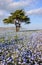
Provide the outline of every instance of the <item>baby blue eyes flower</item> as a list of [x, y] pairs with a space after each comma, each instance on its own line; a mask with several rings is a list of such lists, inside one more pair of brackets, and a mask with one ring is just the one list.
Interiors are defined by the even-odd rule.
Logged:
[[[32, 46], [33, 47], [33, 49], [31, 49], [30, 48], [28, 49], [27, 48], [26, 49], [22, 45], [21, 46], [17, 44], [14, 43], [15, 41], [14, 40], [11, 40], [11, 42], [10, 43], [8, 41], [5, 41], [5, 43], [3, 44], [0, 43], [0, 60], [2, 65], [7, 65], [8, 63], [15, 63], [16, 62], [17, 64], [19, 65], [19, 64], [22, 64], [22, 65], [27, 63], [31, 65], [32, 64], [32, 65], [36, 65], [34, 64], [35, 63], [37, 64], [38, 63], [42, 62], [42, 53], [40, 51], [37, 50], [36, 51], [35, 50], [33, 51], [34, 47], [36, 50], [38, 47], [37, 47], [37, 42], [38, 44], [41, 44], [41, 42], [39, 43], [39, 41], [42, 41], [40, 36], [40, 40], [39, 41], [36, 40], [39, 39], [38, 34], [34, 34], [31, 36], [31, 38], [30, 38], [31, 42], [29, 42], [30, 46]], [[31, 45], [31, 43], [33, 44]], [[36, 36], [34, 37], [34, 36]], [[34, 44], [34, 43], [36, 43]], [[28, 47], [29, 45], [27, 47]], [[18, 63], [20, 63], [18, 64]], [[41, 35], [41, 34], [40, 34]], [[35, 52], [34, 51], [35, 51]], [[34, 53], [33, 53], [34, 52]]]

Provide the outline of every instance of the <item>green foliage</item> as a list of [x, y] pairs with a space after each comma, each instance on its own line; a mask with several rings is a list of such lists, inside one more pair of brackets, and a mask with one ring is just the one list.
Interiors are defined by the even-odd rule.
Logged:
[[19, 39], [18, 38], [17, 34], [16, 36], [14, 36], [15, 39]]
[[0, 42], [2, 42], [3, 44], [4, 40], [4, 37], [2, 37], [1, 39], [0, 37]]
[[5, 24], [6, 23], [9, 24], [7, 23], [12, 23], [12, 17], [10, 15], [9, 18], [3, 20]]
[[25, 11], [23, 10], [17, 10], [14, 12], [10, 14], [12, 15], [7, 18], [3, 20], [5, 24], [6, 23], [15, 23], [12, 21], [16, 19], [19, 20], [21, 22], [27, 22], [27, 20], [29, 24], [30, 22], [30, 18], [29, 17], [25, 15]]
[[10, 62], [6, 65], [15, 65], [11, 62]]
[[[29, 17], [25, 15], [25, 11], [21, 9], [22, 10], [17, 10], [14, 12], [10, 14], [12, 15], [7, 18], [3, 20], [3, 22], [8, 24], [11, 23], [15, 24], [16, 28], [17, 33], [18, 32], [21, 26], [21, 25], [19, 22], [21, 22], [21, 23], [24, 22], [27, 24], [31, 23], [30, 22], [30, 18]], [[16, 21], [17, 19], [18, 23], [18, 25], [17, 27]]]

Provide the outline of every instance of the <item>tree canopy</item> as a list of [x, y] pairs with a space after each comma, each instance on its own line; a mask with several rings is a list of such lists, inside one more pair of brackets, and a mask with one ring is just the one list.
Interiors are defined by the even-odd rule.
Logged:
[[8, 24], [11, 23], [15, 24], [16, 23], [15, 19], [16, 20], [18, 21], [18, 25], [20, 21], [21, 23], [24, 22], [28, 24], [30, 23], [30, 18], [26, 15], [24, 10], [20, 9], [22, 10], [16, 10], [15, 12], [11, 13], [10, 12], [11, 16], [9, 16], [9, 17], [4, 19], [3, 22]]

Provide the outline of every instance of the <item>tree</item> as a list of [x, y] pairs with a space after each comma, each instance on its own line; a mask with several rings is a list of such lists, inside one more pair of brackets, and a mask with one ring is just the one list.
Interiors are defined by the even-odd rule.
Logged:
[[17, 10], [14, 12], [10, 14], [12, 15], [7, 18], [3, 20], [3, 22], [8, 24], [11, 23], [15, 24], [16, 28], [16, 32], [18, 32], [21, 26], [21, 23], [24, 22], [28, 24], [30, 23], [30, 19], [25, 13], [25, 11], [21, 9], [22, 10]]

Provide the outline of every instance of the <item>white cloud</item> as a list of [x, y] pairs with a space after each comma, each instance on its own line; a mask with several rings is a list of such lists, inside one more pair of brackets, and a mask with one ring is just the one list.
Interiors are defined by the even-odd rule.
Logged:
[[3, 9], [9, 11], [13, 11], [20, 8], [24, 8], [29, 6], [33, 4], [32, 3], [36, 2], [34, 1], [36, 0], [20, 0], [16, 2], [15, 0], [14, 1], [12, 0], [0, 0], [0, 9]]
[[[26, 9], [26, 7], [29, 8], [27, 7], [32, 7], [32, 5], [33, 5], [38, 1], [36, 0], [20, 0], [16, 2], [16, 0], [12, 1], [14, 0], [0, 0], [0, 18], [2, 18], [6, 17], [10, 15], [10, 12], [12, 12], [16, 10], [17, 9]], [[42, 8], [41, 8], [39, 9], [38, 9], [27, 11], [28, 16], [29, 15], [38, 13], [38, 14], [42, 12], [42, 10], [41, 12]]]
[[14, 0], [0, 0], [0, 18], [3, 18], [9, 15], [8, 13], [9, 13], [16, 10], [17, 9], [23, 9], [31, 5], [32, 2], [33, 4], [35, 0], [20, 0], [16, 2], [16, 0], [12, 1]]
[[13, 1], [11, 0], [0, 0], [1, 3], [11, 3]]
[[29, 15], [35, 15], [42, 14], [42, 8], [37, 8], [39, 9], [36, 9], [28, 11], [27, 12], [26, 14]]
[[4, 19], [4, 18], [9, 16], [11, 14], [8, 13], [4, 10], [0, 10], [0, 20]]
[[11, 5], [12, 9], [14, 7], [15, 8], [20, 7], [24, 7], [28, 5], [30, 5], [30, 3], [34, 0], [28, 0], [30, 1], [26, 0], [25, 1], [23, 0], [22, 1], [14, 2], [13, 1], [10, 5], [9, 3], [9, 8]]
[[3, 10], [0, 10], [0, 16], [2, 16], [4, 12]]

